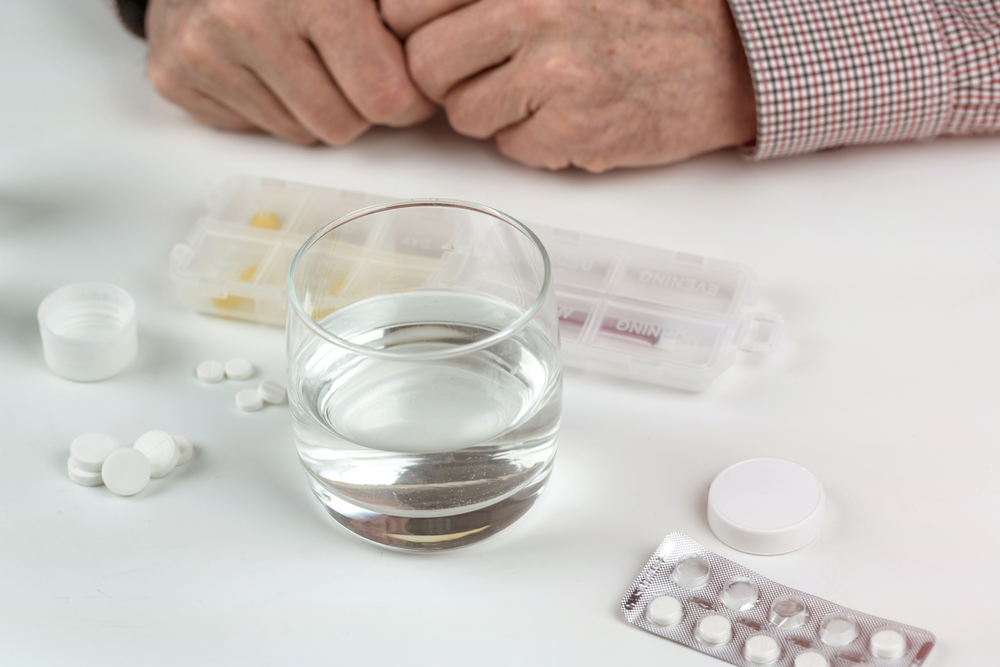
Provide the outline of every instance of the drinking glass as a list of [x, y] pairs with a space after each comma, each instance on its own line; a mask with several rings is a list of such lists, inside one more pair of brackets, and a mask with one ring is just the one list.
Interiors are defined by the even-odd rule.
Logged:
[[337, 219], [312, 236], [297, 253], [290, 267], [287, 339], [289, 401], [297, 448], [311, 487], [331, 515], [351, 532], [379, 544], [410, 551], [438, 551], [473, 544], [508, 527], [530, 508], [544, 488], [554, 461], [561, 410], [561, 366], [556, 313], [548, 254], [539, 240], [524, 224], [490, 207], [452, 200], [406, 200], [369, 207]]

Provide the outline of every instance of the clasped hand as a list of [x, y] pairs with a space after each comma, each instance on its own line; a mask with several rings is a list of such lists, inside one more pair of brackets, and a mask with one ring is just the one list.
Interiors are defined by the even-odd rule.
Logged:
[[454, 130], [471, 137], [495, 138], [499, 151], [525, 164], [552, 169], [573, 165], [596, 173], [615, 167], [661, 164], [752, 140], [757, 130], [753, 89], [743, 50], [725, 0], [381, 0], [380, 7], [370, 0], [151, 0], [147, 9], [148, 76], [156, 91], [204, 123], [231, 130], [265, 131], [297, 143], [347, 144], [373, 124], [401, 127], [420, 123], [442, 105]]

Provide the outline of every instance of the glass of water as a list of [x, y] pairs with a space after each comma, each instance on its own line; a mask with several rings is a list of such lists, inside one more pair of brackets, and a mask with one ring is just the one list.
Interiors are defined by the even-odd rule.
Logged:
[[538, 238], [520, 222], [492, 208], [450, 200], [406, 200], [366, 208], [343, 217], [314, 234], [297, 253], [290, 268], [287, 338], [289, 400], [298, 451], [313, 491], [334, 518], [351, 531], [374, 542], [407, 551], [439, 551], [473, 544], [508, 527], [530, 508], [544, 488], [554, 460], [561, 409], [561, 362], [549, 257]]

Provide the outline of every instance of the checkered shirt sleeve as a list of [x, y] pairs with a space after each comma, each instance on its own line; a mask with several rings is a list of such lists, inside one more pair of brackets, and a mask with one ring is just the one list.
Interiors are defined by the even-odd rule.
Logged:
[[1000, 131], [1000, 0], [729, 0], [749, 61], [757, 97], [758, 137], [749, 152], [754, 159], [791, 155], [851, 144], [890, 142], [949, 134], [991, 133]]

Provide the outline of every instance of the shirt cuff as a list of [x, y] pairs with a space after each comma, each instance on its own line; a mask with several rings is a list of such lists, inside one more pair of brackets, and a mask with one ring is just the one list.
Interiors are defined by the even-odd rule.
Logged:
[[754, 82], [757, 105], [758, 133], [755, 146], [747, 148], [752, 160], [805, 153], [844, 145], [898, 141], [934, 136], [942, 132], [950, 107], [950, 89], [947, 57], [931, 0], [728, 0], [741, 36]]

